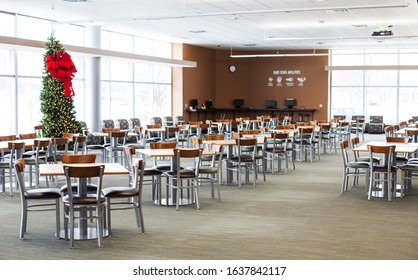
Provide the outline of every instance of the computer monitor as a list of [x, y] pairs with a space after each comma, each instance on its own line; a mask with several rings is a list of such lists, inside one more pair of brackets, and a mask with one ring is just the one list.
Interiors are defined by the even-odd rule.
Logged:
[[241, 108], [244, 104], [244, 100], [242, 99], [234, 99], [233, 102], [234, 107], [237, 108]]
[[194, 109], [196, 109], [197, 108], [199, 103], [198, 104], [198, 99], [192, 99], [190, 100], [190, 104], [189, 106], [193, 108]]
[[213, 103], [212, 100], [207, 100], [205, 103], [206, 108], [209, 109], [213, 107]]
[[284, 101], [284, 106], [288, 107], [290, 109], [294, 106], [296, 105], [296, 100], [293, 98], [286, 98]]
[[266, 100], [265, 103], [265, 108], [269, 109], [273, 109], [277, 107], [277, 103], [276, 100]]

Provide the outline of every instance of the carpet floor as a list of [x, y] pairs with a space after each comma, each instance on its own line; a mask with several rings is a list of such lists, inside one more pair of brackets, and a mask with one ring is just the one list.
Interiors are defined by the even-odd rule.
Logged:
[[[143, 199], [143, 208], [145, 223], [145, 235], [137, 230], [133, 211], [115, 211], [112, 215], [113, 235], [104, 239], [104, 248], [98, 248], [96, 240], [76, 241], [74, 249], [70, 249], [68, 241], [56, 239], [54, 235], [55, 218], [52, 212], [29, 212], [27, 233], [23, 241], [18, 238], [20, 218], [20, 199], [18, 191], [12, 198], [7, 192], [0, 195], [0, 218], [1, 222], [0, 239], [0, 259], [9, 260], [150, 260], [188, 259], [193, 260], [367, 260], [414, 260], [418, 258], [418, 188], [412, 188], [405, 198], [395, 198], [391, 203], [384, 198], [373, 198], [369, 201], [364, 195], [365, 179], [361, 178], [358, 186], [350, 186], [349, 191], [341, 195], [342, 171], [342, 158], [339, 150], [331, 155], [324, 154], [313, 162], [296, 162], [296, 170], [290, 169], [288, 173], [268, 174], [265, 182], [259, 177], [255, 189], [252, 185], [234, 186], [221, 186], [222, 201], [211, 199], [209, 186], [202, 186], [200, 196], [201, 209], [197, 210], [194, 206], [182, 206], [178, 212], [172, 207], [155, 205], [151, 200], [150, 186], [144, 186]], [[105, 186], [126, 184], [126, 176], [105, 176]], [[383, 139], [383, 135], [366, 135], [366, 141]]]

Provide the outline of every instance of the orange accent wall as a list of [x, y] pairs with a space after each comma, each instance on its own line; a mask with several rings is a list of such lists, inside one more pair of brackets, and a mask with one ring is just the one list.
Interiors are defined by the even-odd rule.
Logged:
[[[207, 99], [215, 100], [216, 82], [216, 50], [188, 45], [183, 45], [183, 59], [195, 61], [197, 62], [197, 68], [183, 68], [183, 102], [188, 105], [191, 99], [198, 99], [200, 106]], [[185, 118], [188, 114], [183, 107]]]
[[[284, 98], [295, 98], [297, 102], [296, 108], [315, 109], [314, 119], [328, 119], [327, 113], [328, 103], [328, 72], [324, 70], [328, 62], [328, 56], [281, 57], [269, 58], [229, 58], [230, 51], [217, 50], [189, 45], [183, 45], [183, 59], [197, 62], [197, 68], [183, 68], [183, 97], [184, 103], [188, 103], [190, 99], [197, 99], [201, 105], [206, 99], [211, 99], [217, 108], [233, 108], [233, 99], [244, 99], [244, 107], [264, 108], [265, 100], [277, 100], [278, 108], [284, 108], [283, 102]], [[231, 74], [228, 69], [231, 64], [236, 65], [237, 71]], [[286, 84], [286, 78], [293, 78], [293, 86]], [[278, 76], [282, 77], [282, 83], [279, 87], [277, 81]], [[185, 119], [189, 119], [188, 112], [183, 108]], [[307, 78], [301, 84], [296, 78]], [[308, 53], [313, 51], [299, 51], [304, 53]], [[269, 77], [273, 79], [269, 86]]]

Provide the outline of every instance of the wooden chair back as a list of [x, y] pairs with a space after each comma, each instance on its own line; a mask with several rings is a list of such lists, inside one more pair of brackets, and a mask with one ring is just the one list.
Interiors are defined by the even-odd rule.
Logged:
[[386, 138], [386, 142], [392, 143], [390, 142], [397, 143], [408, 143], [409, 140], [408, 137], [391, 137], [387, 136]]
[[96, 154], [63, 154], [62, 156], [61, 154], [61, 159], [64, 164], [83, 163], [95, 163], [96, 159]]
[[120, 128], [102, 128], [102, 132], [104, 133], [108, 133], [110, 134], [112, 132], [116, 132], [120, 131]]
[[204, 134], [204, 139], [209, 141], [212, 140], [223, 140], [225, 139], [225, 135], [223, 134], [206, 134], [205, 136]]
[[35, 139], [36, 137], [36, 133], [28, 133], [26, 134], [20, 134], [19, 137], [21, 139]]
[[150, 148], [153, 149], [168, 149], [172, 148], [172, 149], [176, 148], [177, 142], [151, 142], [150, 144]]

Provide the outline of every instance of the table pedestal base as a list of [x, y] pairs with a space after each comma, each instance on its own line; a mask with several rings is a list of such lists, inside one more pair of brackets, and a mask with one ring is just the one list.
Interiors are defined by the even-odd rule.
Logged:
[[[74, 231], [74, 240], [86, 240], [97, 239], [98, 237], [98, 235], [96, 227], [88, 227], [86, 233], [84, 229], [82, 234], [79, 228], [75, 228]], [[62, 230], [61, 229], [59, 238], [61, 239], [65, 239], [65, 230]], [[108, 230], [105, 229], [103, 233], [103, 237], [107, 237], [109, 235]], [[70, 238], [70, 230], [68, 230], [68, 238]]]
[[[372, 189], [372, 196], [375, 197], [381, 197], [379, 198], [387, 197], [387, 186], [385, 190], [385, 187], [381, 185], [374, 189]], [[392, 198], [400, 198], [401, 196], [401, 185], [397, 183], [395, 191], [392, 191]]]
[[[176, 200], [174, 199], [169, 198], [167, 202], [167, 199], [166, 198], [162, 199], [161, 200], [161, 204], [159, 200], [154, 200], [154, 203], [158, 205], [167, 206], [176, 206]], [[179, 205], [189, 205], [193, 204], [191, 199], [184, 198], [180, 198]]]

